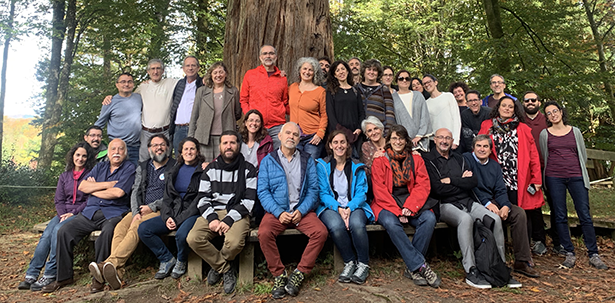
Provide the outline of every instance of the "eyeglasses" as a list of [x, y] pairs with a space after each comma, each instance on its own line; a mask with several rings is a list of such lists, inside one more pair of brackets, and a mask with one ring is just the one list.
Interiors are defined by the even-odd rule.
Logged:
[[151, 144], [150, 147], [155, 148], [161, 147], [165, 147], [167, 146], [166, 143], [161, 143], [157, 144]]
[[409, 82], [411, 79], [410, 77], [399, 77], [397, 78], [398, 82], [407, 81]]
[[93, 138], [102, 138], [102, 134], [88, 134], [88, 137]]
[[134, 84], [134, 81], [132, 80], [121, 80], [123, 81], [120, 81], [116, 82], [123, 85], [124, 84]]
[[431, 80], [426, 80], [428, 81], [423, 81], [423, 85], [427, 85], [433, 83], [433, 81]]
[[491, 85], [495, 85], [499, 84], [500, 85], [506, 83], [503, 81], [491, 81], [490, 83]]
[[272, 56], [276, 54], [275, 52], [262, 52], [261, 55], [264, 56]]
[[453, 138], [449, 136], [445, 136], [439, 135], [440, 136], [435, 136], [436, 139], [441, 140], [446, 140], [448, 141], [453, 139]]
[[391, 137], [390, 140], [392, 142], [398, 141], [401, 142], [405, 141], [405, 138], [399, 137]]
[[556, 108], [549, 112], [546, 112], [546, 116], [548, 117], [558, 113], [560, 112], [560, 110]]
[[536, 98], [526, 98], [525, 97], [524, 102], [533, 103], [537, 102], [539, 100]]
[[467, 102], [475, 102], [482, 101], [480, 99], [468, 99]]

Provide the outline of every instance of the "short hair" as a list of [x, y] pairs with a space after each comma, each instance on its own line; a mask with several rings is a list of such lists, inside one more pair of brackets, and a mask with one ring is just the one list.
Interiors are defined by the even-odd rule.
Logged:
[[393, 133], [397, 133], [397, 136], [402, 137], [406, 142], [404, 148], [404, 150], [409, 151], [407, 152], [412, 153], [412, 142], [407, 130], [403, 125], [395, 124], [390, 126], [389, 133], [386, 138], [386, 142], [385, 149], [387, 149], [391, 148], [391, 145], [390, 140]]
[[535, 94], [537, 96], [537, 100], [539, 101], [541, 100], [539, 95], [536, 92], [528, 90], [529, 91], [525, 91], [523, 94], [523, 99], [525, 99], [525, 95], [530, 94]]
[[150, 147], [151, 145], [152, 140], [155, 138], [160, 138], [164, 140], [167, 146], [170, 146], [170, 142], [166, 135], [163, 133], [159, 133], [149, 138], [148, 141], [147, 146]]
[[264, 121], [263, 116], [259, 110], [255, 109], [251, 109], [244, 115], [239, 124], [239, 133], [244, 143], [248, 143], [249, 137], [249, 133], [245, 125], [245, 122], [252, 113], [258, 115], [261, 121], [261, 126], [260, 130], [256, 133], [255, 137], [255, 141], [260, 143], [268, 134], [268, 132], [264, 126]]
[[[402, 73], [407, 73], [410, 78], [410, 72], [405, 69], [400, 69], [395, 75], [395, 79], [393, 80], [397, 81], [397, 80]], [[409, 82], [410, 86], [410, 90], [411, 88], [412, 80], [416, 78], [412, 78]]]
[[348, 141], [348, 137], [345, 131], [339, 129], [334, 131], [328, 136], [325, 146], [326, 151], [328, 155], [333, 155], [333, 152], [329, 145], [330, 145], [334, 137], [340, 134], [344, 135], [346, 139], [347, 145], [347, 149], [345, 155], [347, 160], [348, 159], [350, 158], [352, 154], [352, 146]]
[[160, 59], [155, 59], [157, 58], [149, 60], [147, 66], [147, 70], [149, 70], [152, 64], [157, 63], [159, 63], [160, 64], [163, 71], [165, 70], [165, 66], [162, 60]]
[[360, 58], [356, 57], [354, 57], [350, 58], [347, 62], [348, 63], [354, 59], [358, 60], [360, 64], [362, 64], [362, 60]]
[[326, 56], [321, 56], [323, 57], [318, 58], [318, 62], [322, 61], [326, 61], [327, 63], [331, 64], [331, 62], [332, 62], [330, 58]]
[[499, 110], [500, 104], [501, 106], [502, 101], [508, 99], [512, 101], [514, 105], [514, 116], [518, 117], [519, 122], [525, 122], [525, 114], [523, 108], [522, 110], [523, 106], [519, 103], [521, 102], [516, 101], [510, 97], [505, 95], [505, 96], [499, 99], [497, 103], [493, 108], [490, 113], [490, 118], [492, 119], [500, 117]]
[[377, 117], [373, 116], [368, 116], [366, 119], [361, 122], [361, 128], [363, 133], [366, 133], [366, 130], [367, 124], [372, 124], [383, 131], [384, 131], [385, 128], [382, 122]]
[[210, 88], [214, 86], [212, 78], [212, 75], [213, 71], [219, 67], [222, 67], [225, 72], [227, 75], [224, 82], [224, 85], [229, 88], [233, 87], [233, 86], [230, 82], [228, 75], [229, 75], [228, 69], [225, 64], [221, 61], [218, 61], [211, 65], [207, 71], [205, 77], [205, 85]]
[[87, 142], [82, 141], [78, 143], [71, 147], [71, 148], [68, 152], [65, 157], [66, 165], [66, 171], [71, 172], [73, 171], [75, 167], [73, 157], [78, 148], [82, 148], [86, 150], [87, 155], [87, 159], [84, 168], [87, 170], [91, 170], [95, 166], [96, 162], [96, 155], [94, 151], [91, 147]]
[[562, 116], [562, 121], [564, 125], [569, 125], [568, 122], [567, 112], [565, 108], [564, 108], [556, 101], [549, 101], [544, 104], [543, 110], [545, 111], [545, 117], [547, 126], [550, 127], [553, 125], [549, 120], [546, 114], [546, 110], [547, 106], [555, 106], [561, 112]]
[[468, 85], [466, 83], [462, 82], [458, 81], [460, 82], [454, 82], [450, 84], [448, 89], [449, 91], [449, 92], [453, 93], [453, 90], [459, 87], [461, 87], [464, 92], [467, 96], [467, 93], [469, 89]]
[[[427, 77], [431, 79], [435, 82], [437, 82], [438, 81], [436, 77], [430, 74], [426, 74], [422, 77], [424, 78]], [[422, 80], [421, 83], [422, 85]]]
[[235, 136], [238, 144], [241, 146], [240, 134], [237, 131], [233, 130], [226, 130], [222, 132], [220, 136], [219, 143], [222, 143], [222, 136], [227, 136], [232, 135], [230, 136]]
[[500, 77], [505, 84], [506, 82], [505, 80], [504, 77], [499, 74], [492, 74], [490, 77], [489, 82], [491, 82], [494, 77]]
[[263, 48], [269, 46], [267, 47], [272, 47], [274, 50], [274, 52], [277, 56], [277, 50], [273, 45], [267, 44], [262, 45], [259, 49], [259, 54], [258, 54], [260, 57], [261, 53], [261, 52]]
[[370, 68], [376, 68], [378, 73], [376, 82], [381, 82], [382, 75], [383, 73], [383, 69], [381, 64], [379, 60], [375, 59], [368, 59], [370, 60], [366, 60], [361, 66], [360, 75], [363, 80], [365, 80], [365, 79], [364, 75], [366, 70]]
[[301, 82], [301, 76], [300, 78], [301, 70], [303, 64], [308, 63], [312, 66], [314, 73], [313, 79], [312, 82], [316, 85], [320, 85], [323, 83], [324, 79], [324, 75], [321, 69], [320, 69], [318, 61], [315, 58], [311, 57], [302, 57], [297, 60], [297, 61], [295, 65], [295, 70], [296, 74], [295, 77], [297, 78], [297, 82]]
[[481, 95], [479, 91], [472, 89], [471, 89], [466, 92], [466, 96], [470, 94], [476, 94], [479, 100], [480, 98], [481, 100]]
[[195, 59], [197, 63], [197, 66], [200, 67], [200, 63], [197, 57], [196, 57], [192, 55], [189, 55], [184, 58], [184, 63], [186, 59], [191, 58]]
[[187, 137], [180, 141], [180, 142], [178, 146], [179, 151], [179, 155], [178, 155], [176, 160], [178, 164], [184, 164], [185, 162], [183, 158], [182, 152], [184, 144], [188, 142], [191, 142], [195, 144], [196, 148], [196, 154], [197, 152], [196, 160], [202, 163], [205, 159], [203, 155], [201, 154], [200, 149], [200, 144], [198, 140], [196, 138], [192, 137]]
[[103, 132], [102, 128], [98, 126], [94, 125], [91, 126], [86, 129], [85, 136], [86, 134], [86, 136], [90, 134], [90, 131], [93, 129], [98, 130], [102, 132]]
[[490, 150], [493, 146], [493, 143], [490, 136], [485, 134], [479, 134], [474, 137], [472, 141], [472, 150], [474, 150], [474, 147], [477, 142], [487, 140], [489, 145]]
[[116, 83], [118, 83], [120, 78], [123, 76], [128, 76], [134, 79], [134, 77], [131, 73], [127, 72], [124, 72], [119, 75], [118, 76], [116, 79]]

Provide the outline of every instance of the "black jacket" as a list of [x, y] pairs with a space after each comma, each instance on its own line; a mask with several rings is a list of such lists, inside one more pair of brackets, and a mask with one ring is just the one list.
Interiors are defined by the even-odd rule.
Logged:
[[180, 195], [175, 188], [175, 181], [180, 168], [184, 164], [178, 162], [172, 167], [168, 174], [165, 173], [165, 184], [166, 184], [161, 211], [161, 217], [165, 223], [169, 217], [173, 218], [177, 227], [188, 218], [195, 215], [199, 215], [196, 198], [199, 192], [200, 178], [203, 171], [202, 166], [202, 161], [199, 161], [193, 174], [187, 191], [183, 198]]
[[[135, 180], [132, 191], [131, 198], [131, 206], [132, 214], [135, 215], [139, 213], [139, 206], [146, 205], [145, 198], [145, 194], [149, 185], [148, 182], [149, 179], [147, 174], [148, 172], [148, 167], [152, 160], [148, 158], [148, 160], [140, 162], [136, 169], [135, 174]], [[164, 171], [165, 174], [168, 174], [175, 164], [176, 162], [174, 158], [169, 158]], [[149, 205], [153, 212], [158, 211], [161, 207], [162, 203], [158, 203], [154, 202]]]
[[[172, 136], [174, 135], [175, 125], [175, 121], [178, 107], [182, 99], [186, 84], [187, 77], [183, 77], [185, 78], [179, 80], [176, 85], [174, 89], [173, 96], [173, 101], [170, 112], [170, 120], [169, 135]], [[203, 84], [203, 78], [197, 75], [196, 84], [196, 89], [200, 88]]]
[[[471, 171], [471, 167], [467, 164], [463, 156], [457, 153], [450, 152], [448, 160], [441, 156], [435, 147], [428, 153], [424, 153], [423, 157], [429, 176], [431, 184], [431, 188], [430, 197], [438, 200], [442, 203], [450, 203], [461, 209], [462, 204], [470, 211], [472, 203], [476, 200], [471, 190], [478, 185], [477, 176], [462, 178], [463, 172], [467, 170]], [[440, 180], [447, 177], [450, 178], [450, 184], [442, 183]]]

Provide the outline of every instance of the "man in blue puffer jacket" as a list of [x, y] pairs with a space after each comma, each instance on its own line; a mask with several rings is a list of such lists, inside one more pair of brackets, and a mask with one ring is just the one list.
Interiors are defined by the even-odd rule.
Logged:
[[[281, 142], [281, 147], [273, 151], [262, 160], [259, 173], [257, 190], [260, 201], [266, 213], [263, 218], [259, 228], [258, 236], [261, 249], [266, 258], [269, 270], [275, 278], [272, 294], [274, 298], [283, 298], [287, 293], [295, 297], [298, 293], [305, 275], [313, 269], [317, 257], [324, 245], [328, 235], [327, 229], [314, 212], [318, 202], [319, 190], [315, 163], [308, 154], [300, 151], [296, 148], [301, 132], [299, 126], [293, 122], [287, 122], [278, 135]], [[277, 236], [288, 228], [295, 228], [309, 237], [309, 241], [305, 249], [299, 264], [289, 277], [281, 260], [276, 241]]]

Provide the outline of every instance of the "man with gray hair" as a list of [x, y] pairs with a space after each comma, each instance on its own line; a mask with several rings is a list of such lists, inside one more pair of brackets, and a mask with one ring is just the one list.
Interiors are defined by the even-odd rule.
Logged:
[[502, 97], [507, 96], [511, 98], [516, 101], [518, 99], [511, 95], [504, 92], [506, 87], [506, 83], [504, 77], [498, 74], [493, 74], [490, 78], [490, 87], [493, 93], [487, 96], [483, 99], [482, 106], [486, 106], [490, 108], [494, 107]]
[[351, 72], [353, 76], [353, 80], [355, 84], [361, 83], [361, 75], [362, 61], [357, 57], [352, 57], [349, 61], [348, 59], [348, 64], [351, 70], [349, 71]]

